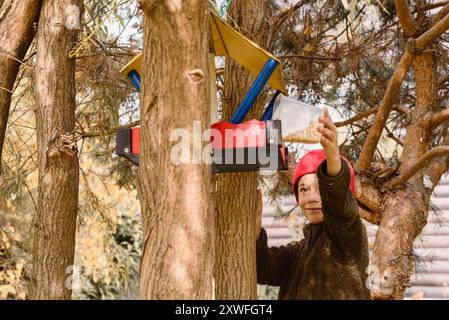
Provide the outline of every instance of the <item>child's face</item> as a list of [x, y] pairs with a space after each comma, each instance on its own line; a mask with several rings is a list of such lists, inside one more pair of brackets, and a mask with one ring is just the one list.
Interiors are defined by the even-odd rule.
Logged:
[[298, 203], [300, 207], [302, 212], [305, 216], [309, 222], [313, 224], [322, 222], [324, 217], [322, 212], [321, 199], [319, 191], [319, 186], [317, 176], [315, 173], [305, 175], [298, 181]]

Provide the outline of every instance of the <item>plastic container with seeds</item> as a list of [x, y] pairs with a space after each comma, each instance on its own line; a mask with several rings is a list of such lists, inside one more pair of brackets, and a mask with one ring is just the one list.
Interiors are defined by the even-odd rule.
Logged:
[[272, 119], [275, 120], [281, 120], [283, 141], [286, 142], [312, 144], [319, 143], [321, 135], [317, 130], [319, 125], [318, 118], [323, 114], [323, 110], [318, 107], [304, 103], [295, 99], [284, 96], [280, 94], [275, 101]]

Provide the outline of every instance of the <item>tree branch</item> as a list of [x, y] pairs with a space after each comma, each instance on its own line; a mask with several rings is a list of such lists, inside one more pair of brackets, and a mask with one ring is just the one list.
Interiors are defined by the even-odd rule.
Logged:
[[[449, 4], [442, 9], [440, 10], [443, 11], [447, 14], [446, 15], [439, 20], [428, 30], [423, 34], [416, 39], [416, 48], [419, 50], [423, 50], [432, 42], [442, 34], [449, 29]], [[447, 13], [446, 12], [447, 9]]]
[[[361, 120], [370, 116], [378, 111], [378, 107], [373, 107], [348, 119], [339, 122], [335, 122], [336, 127], [341, 127], [352, 124], [357, 121]], [[404, 113], [408, 118], [410, 114], [411, 113], [409, 109], [403, 106], [398, 106], [392, 109], [402, 113]]]
[[415, 42], [409, 40], [407, 44], [406, 50], [394, 72], [394, 73], [390, 81], [386, 92], [377, 113], [372, 127], [362, 149], [360, 157], [357, 164], [359, 170], [364, 171], [368, 170], [376, 149], [377, 144], [381, 136], [382, 132], [392, 108], [394, 101], [396, 98], [403, 81], [414, 58], [414, 56], [410, 47], [410, 43]]
[[432, 149], [425, 154], [412, 166], [403, 171], [401, 174], [388, 182], [385, 187], [388, 188], [393, 188], [400, 187], [414, 175], [419, 171], [424, 168], [435, 158], [440, 156], [449, 155], [449, 146], [440, 146]]
[[403, 30], [405, 35], [408, 37], [414, 37], [416, 33], [416, 27], [413, 19], [411, 13], [407, 0], [395, 0], [394, 2], [401, 26]]
[[448, 14], [449, 14], [449, 1], [446, 1], [446, 3], [442, 9], [433, 17], [433, 22], [435, 23], [440, 20]]
[[[425, 11], [429, 11], [446, 5], [449, 4], [449, 1], [442, 1], [442, 2], [431, 4], [429, 4], [426, 6], [424, 8]], [[443, 17], [445, 15], [444, 13]], [[415, 10], [414, 12], [416, 12]]]
[[391, 132], [388, 128], [389, 127], [385, 127], [385, 128], [387, 132], [387, 137], [391, 139], [397, 143], [398, 145], [403, 146], [403, 142]]
[[448, 29], [449, 29], [449, 14], [448, 14], [439, 21], [431, 28], [415, 40], [411, 39], [408, 40], [406, 50], [399, 63], [390, 81], [386, 92], [380, 106], [372, 128], [369, 133], [362, 150], [357, 166], [360, 171], [367, 171], [371, 162], [383, 129], [398, 93], [409, 68], [414, 59], [416, 54], [423, 50], [433, 41]]
[[411, 110], [408, 108], [402, 105], [399, 105], [393, 108], [393, 110], [395, 110], [404, 114], [405, 114], [405, 115], [407, 119], [407, 121], [410, 119], [411, 115]]
[[348, 125], [368, 117], [376, 112], [379, 109], [376, 107], [372, 108], [371, 108], [366, 111], [360, 113], [346, 120], [338, 122], [335, 122], [336, 127], [340, 127]]
[[435, 128], [436, 127], [444, 122], [449, 120], [449, 108], [447, 108], [434, 114], [430, 120], [429, 125], [430, 123], [431, 128]]
[[370, 222], [370, 223], [375, 225], [379, 225], [380, 220], [381, 216], [380, 212], [374, 212], [368, 209], [358, 202], [357, 201], [359, 213], [360, 217], [366, 221]]

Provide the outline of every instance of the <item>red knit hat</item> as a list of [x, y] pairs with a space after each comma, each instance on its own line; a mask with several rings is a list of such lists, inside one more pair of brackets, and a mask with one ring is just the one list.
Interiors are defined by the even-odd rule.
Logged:
[[[298, 200], [297, 187], [298, 182], [304, 175], [312, 173], [316, 173], [318, 168], [322, 161], [326, 159], [326, 156], [323, 149], [310, 151], [301, 158], [297, 164], [293, 180], [293, 191], [295, 195], [297, 202]], [[355, 173], [353, 168], [349, 161], [343, 156], [341, 156], [346, 162], [349, 168], [350, 174], [350, 187], [351, 191], [355, 196]]]

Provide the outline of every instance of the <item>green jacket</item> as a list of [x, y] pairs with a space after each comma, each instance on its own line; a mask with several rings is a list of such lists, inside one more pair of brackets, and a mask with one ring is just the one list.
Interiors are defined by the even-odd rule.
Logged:
[[266, 230], [262, 229], [256, 245], [257, 251], [257, 281], [261, 284], [267, 284], [280, 287], [278, 299], [370, 299], [370, 292], [366, 285], [367, 271], [369, 257], [366, 230], [359, 216], [356, 201], [349, 188], [350, 176], [347, 164], [342, 160], [342, 170], [338, 176], [331, 178], [326, 175], [326, 159], [319, 167], [317, 173], [324, 217], [324, 222], [317, 224], [307, 224], [304, 228], [304, 239], [279, 247], [268, 247]]

